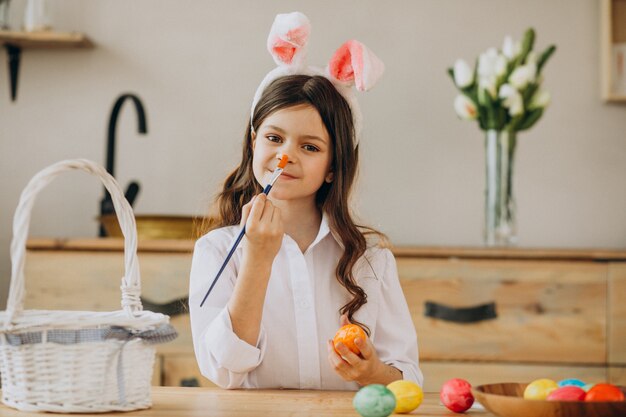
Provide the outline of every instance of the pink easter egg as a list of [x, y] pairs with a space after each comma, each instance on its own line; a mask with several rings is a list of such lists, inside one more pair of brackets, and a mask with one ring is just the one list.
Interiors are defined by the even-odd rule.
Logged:
[[584, 400], [586, 393], [582, 388], [575, 386], [565, 386], [558, 388], [550, 393], [547, 398], [548, 401], [580, 401]]
[[448, 409], [456, 413], [462, 413], [470, 408], [474, 402], [474, 398], [471, 392], [471, 385], [465, 380], [458, 378], [454, 378], [444, 383], [440, 392], [440, 400]]

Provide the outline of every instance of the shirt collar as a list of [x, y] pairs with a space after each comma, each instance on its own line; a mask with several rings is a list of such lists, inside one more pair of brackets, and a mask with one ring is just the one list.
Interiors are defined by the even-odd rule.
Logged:
[[[343, 249], [345, 249], [344, 245], [341, 238], [337, 232], [330, 228], [328, 220], [328, 215], [324, 212], [322, 216], [322, 219], [320, 227], [320, 232], [317, 236], [321, 235], [324, 229], [324, 235], [320, 237], [320, 239], [327, 234], [331, 234], [331, 235], [339, 246]], [[317, 242], [317, 238], [314, 243]]]
[[318, 233], [316, 237], [309, 247], [313, 247], [330, 233], [330, 229], [329, 225], [328, 220], [325, 213], [322, 213], [322, 218], [320, 223], [320, 227]]
[[323, 240], [326, 236], [331, 235], [338, 245], [344, 250], [344, 246], [341, 239], [338, 234], [333, 231], [330, 226], [328, 216], [325, 212], [323, 212], [318, 233], [316, 237], [307, 250], [307, 251], [314, 247]]
[[[328, 217], [326, 213], [322, 213], [322, 224], [325, 224], [328, 231], [329, 232], [325, 232], [330, 234], [337, 243], [341, 249], [345, 249], [346, 248], [343, 243], [343, 240], [341, 240], [341, 236], [334, 230], [330, 228], [330, 226], [328, 222]], [[320, 229], [321, 231], [321, 226]]]

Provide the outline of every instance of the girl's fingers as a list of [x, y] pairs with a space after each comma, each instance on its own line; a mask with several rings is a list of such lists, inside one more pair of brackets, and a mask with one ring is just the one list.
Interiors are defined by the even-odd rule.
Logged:
[[275, 214], [279, 209], [273, 205], [264, 193], [262, 193], [253, 197], [251, 201], [242, 207], [242, 224], [245, 224], [248, 218], [258, 222], [261, 221], [267, 221], [268, 223], [272, 223], [281, 218], [275, 220], [276, 215]]
[[369, 340], [369, 339], [364, 340], [360, 338], [357, 337], [355, 340], [355, 344], [359, 349], [364, 359], [367, 360], [373, 357], [375, 353], [373, 346]]
[[273, 207], [273, 210], [271, 222], [271, 227], [274, 232], [276, 236], [282, 240], [284, 233], [284, 228], [280, 209], [277, 207]]
[[349, 365], [354, 366], [358, 365], [358, 363], [362, 360], [343, 343], [340, 342], [335, 346], [342, 359], [346, 361]]
[[257, 195], [253, 203], [252, 204], [249, 216], [249, 221], [256, 222], [260, 221], [265, 207], [266, 198], [266, 194], [260, 193], [262, 194]]
[[269, 199], [266, 199], [262, 216], [262, 221], [265, 222], [270, 223], [273, 215], [274, 209], [275, 209], [272, 203]]
[[348, 377], [349, 365], [335, 352], [331, 341], [329, 341], [327, 345], [329, 354], [328, 357], [329, 362], [332, 368], [344, 379]]
[[350, 324], [350, 320], [349, 322], [347, 314], [342, 314], [340, 318], [340, 326], [344, 326], [348, 324]]
[[246, 223], [250, 213], [253, 204], [256, 198], [256, 196], [252, 196], [254, 197], [247, 203], [242, 207], [242, 217], [240, 222], [240, 226], [243, 227]]
[[328, 358], [332, 365], [333, 364], [335, 355], [336, 356], [338, 356], [333, 347], [332, 342], [333, 341], [329, 340], [328, 339], [327, 344]]
[[329, 359], [333, 365], [338, 364], [345, 362], [341, 357], [335, 350], [333, 344], [333, 342], [329, 340], [327, 343], [327, 346], [329, 355]]
[[282, 221], [280, 209], [277, 207], [273, 207], [272, 217], [271, 219], [271, 223], [275, 225], [280, 224]]

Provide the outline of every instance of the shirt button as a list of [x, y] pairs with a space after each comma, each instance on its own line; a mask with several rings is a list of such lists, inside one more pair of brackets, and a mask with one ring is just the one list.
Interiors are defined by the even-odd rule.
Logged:
[[305, 299], [301, 301], [300, 305], [303, 309], [307, 309], [311, 306], [310, 305], [309, 301]]

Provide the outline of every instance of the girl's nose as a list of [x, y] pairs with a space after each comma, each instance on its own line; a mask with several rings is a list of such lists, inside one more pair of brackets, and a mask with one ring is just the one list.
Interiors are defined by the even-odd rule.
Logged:
[[276, 158], [279, 162], [281, 160], [283, 155], [287, 155], [288, 159], [287, 163], [293, 163], [292, 157], [293, 153], [281, 152], [280, 152], [276, 154]]

